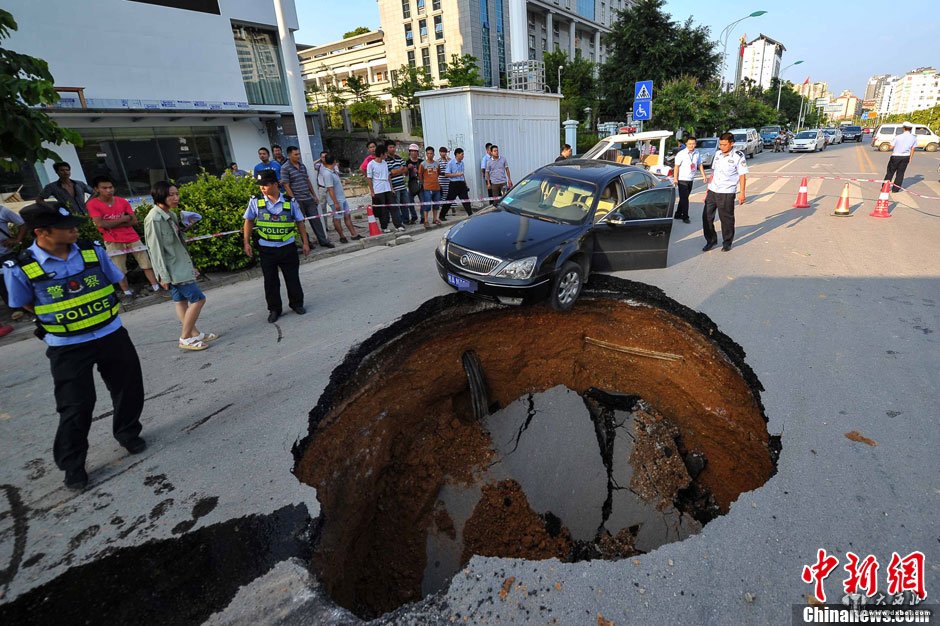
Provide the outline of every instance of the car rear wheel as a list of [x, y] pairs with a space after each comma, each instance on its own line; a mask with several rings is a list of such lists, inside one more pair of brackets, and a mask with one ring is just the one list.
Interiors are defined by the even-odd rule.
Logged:
[[558, 311], [568, 311], [573, 307], [582, 289], [584, 280], [584, 270], [579, 264], [568, 260], [553, 280], [552, 289], [549, 301], [551, 308]]
[[888, 142], [884, 142], [878, 146], [878, 150], [881, 152], [886, 152], [891, 150], [891, 146]]
[[936, 143], [931, 143], [924, 147], [926, 152], [937, 152], [938, 148], [938, 144]]

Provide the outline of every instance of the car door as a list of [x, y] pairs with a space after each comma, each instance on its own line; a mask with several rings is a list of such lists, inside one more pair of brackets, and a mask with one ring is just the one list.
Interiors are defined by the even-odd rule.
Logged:
[[[675, 186], [667, 182], [652, 187], [653, 179], [640, 172], [632, 172], [622, 177], [627, 198], [607, 215], [601, 218], [593, 227], [594, 244], [592, 258], [592, 270], [600, 272], [660, 268], [666, 267], [676, 194]], [[645, 180], [641, 182], [635, 174], [640, 174]]]

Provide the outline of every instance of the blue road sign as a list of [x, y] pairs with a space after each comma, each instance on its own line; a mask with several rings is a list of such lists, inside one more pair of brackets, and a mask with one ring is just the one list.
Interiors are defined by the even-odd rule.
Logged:
[[647, 121], [651, 119], [652, 115], [652, 101], [638, 101], [633, 102], [633, 121]]
[[652, 100], [653, 83], [652, 79], [647, 81], [637, 81], [635, 84], [635, 91], [634, 100]]

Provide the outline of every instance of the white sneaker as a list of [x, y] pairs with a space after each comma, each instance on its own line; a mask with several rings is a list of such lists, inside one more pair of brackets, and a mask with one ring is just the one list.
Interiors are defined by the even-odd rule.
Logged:
[[391, 228], [386, 228], [381, 231], [384, 233], [390, 233], [392, 232]]
[[401, 226], [396, 228], [396, 230], [400, 232], [404, 232], [406, 229], [404, 227]]

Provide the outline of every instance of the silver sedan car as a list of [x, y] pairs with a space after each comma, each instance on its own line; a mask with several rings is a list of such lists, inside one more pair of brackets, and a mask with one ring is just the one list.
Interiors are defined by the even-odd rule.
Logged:
[[702, 160], [702, 165], [706, 168], [711, 168], [716, 152], [718, 149], [718, 137], [709, 137], [707, 138], [702, 138], [697, 140], [697, 150], [700, 152]]

